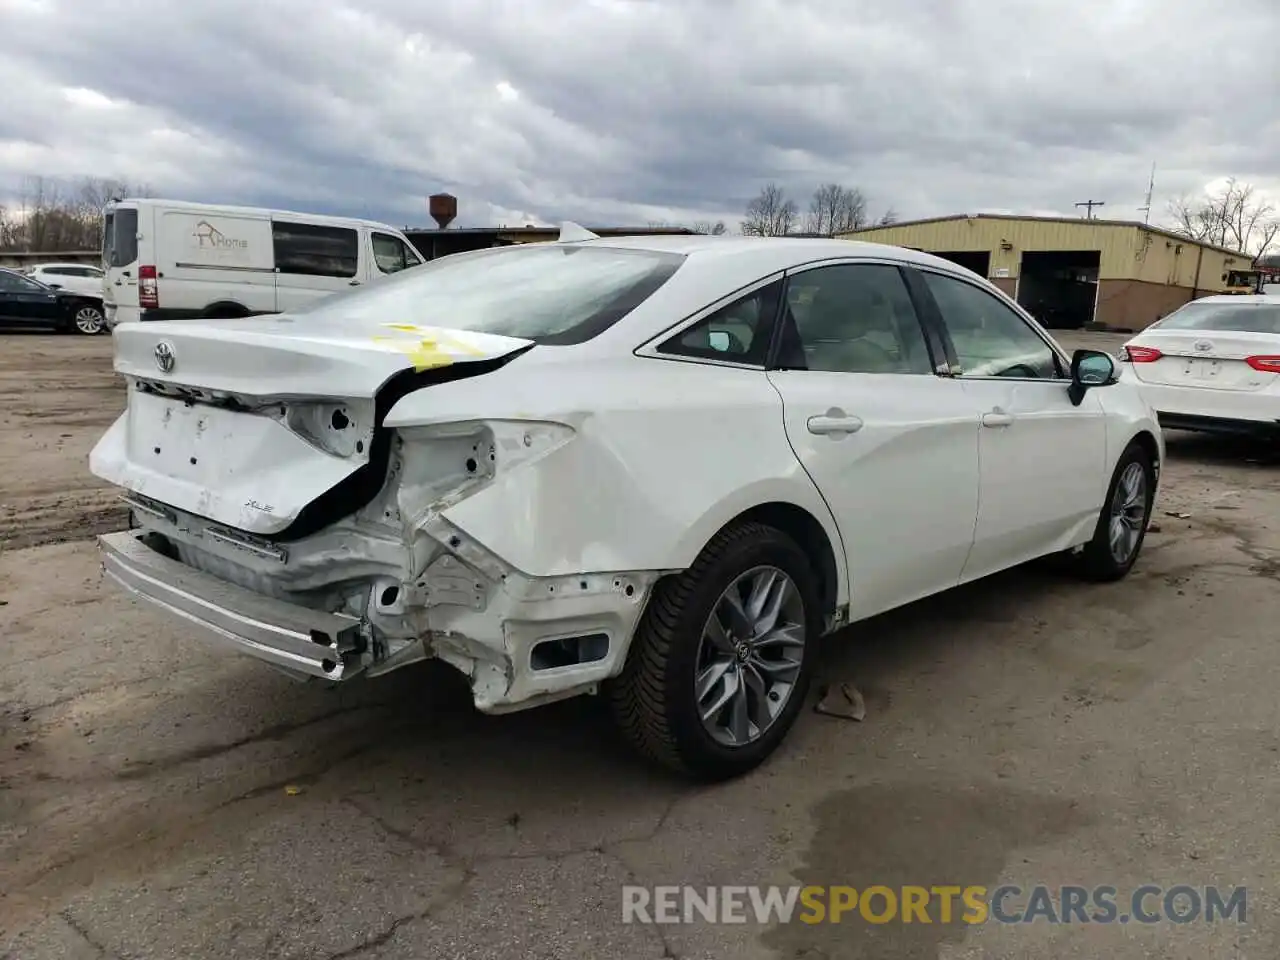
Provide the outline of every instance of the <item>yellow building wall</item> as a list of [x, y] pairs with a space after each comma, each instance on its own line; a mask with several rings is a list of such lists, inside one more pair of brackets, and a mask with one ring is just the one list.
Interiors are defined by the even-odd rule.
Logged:
[[844, 239], [884, 243], [938, 252], [989, 252], [990, 258], [989, 278], [1017, 278], [1023, 252], [1063, 250], [1100, 251], [1099, 280], [1136, 280], [1191, 288], [1195, 283], [1197, 260], [1202, 249], [1199, 289], [1213, 291], [1224, 289], [1221, 276], [1229, 268], [1240, 269], [1248, 260], [1201, 247], [1190, 240], [1179, 241], [1133, 226], [1084, 221], [1078, 222], [972, 218], [871, 228], [847, 234]]

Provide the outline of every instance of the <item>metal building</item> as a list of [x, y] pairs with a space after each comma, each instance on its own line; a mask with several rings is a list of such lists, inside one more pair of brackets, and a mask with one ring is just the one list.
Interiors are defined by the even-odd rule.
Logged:
[[1047, 326], [1061, 328], [1080, 328], [1091, 324], [1118, 330], [1138, 331], [1195, 297], [1225, 292], [1229, 271], [1250, 267], [1251, 259], [1247, 254], [1199, 242], [1139, 222], [979, 214], [964, 214], [868, 228], [844, 235], [845, 239], [879, 242], [922, 250], [956, 262], [991, 280]]

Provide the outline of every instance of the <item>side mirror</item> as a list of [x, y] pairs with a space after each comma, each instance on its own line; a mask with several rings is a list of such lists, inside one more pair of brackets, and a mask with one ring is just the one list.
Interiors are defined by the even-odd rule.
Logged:
[[48, 283], [47, 286], [54, 290], [58, 290], [62, 289], [62, 285], [57, 283]]
[[1073, 353], [1071, 365], [1071, 382], [1068, 393], [1073, 405], [1080, 405], [1088, 389], [1112, 384], [1118, 381], [1118, 370], [1116, 359], [1111, 355], [1101, 351], [1082, 349], [1078, 349]]

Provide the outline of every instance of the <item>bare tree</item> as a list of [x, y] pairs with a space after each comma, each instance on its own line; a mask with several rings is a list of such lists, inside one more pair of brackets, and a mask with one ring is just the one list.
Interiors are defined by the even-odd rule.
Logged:
[[726, 226], [723, 220], [713, 222], [707, 221], [696, 221], [690, 225], [689, 229], [697, 234], [712, 235], [717, 236], [725, 234], [727, 230]]
[[899, 217], [895, 209], [890, 206], [877, 221], [877, 226], [885, 226], [894, 224], [899, 221]]
[[35, 176], [25, 180], [16, 210], [0, 211], [0, 249], [57, 253], [96, 250], [100, 245], [102, 208], [108, 201], [130, 195], [147, 195], [149, 188], [114, 179], [84, 178], [70, 186], [50, 178]]
[[1253, 185], [1229, 178], [1220, 190], [1195, 198], [1182, 197], [1169, 202], [1169, 212], [1175, 222], [1174, 231], [1191, 239], [1206, 242], [1260, 256], [1274, 243], [1280, 230], [1280, 221], [1275, 204], [1258, 195]]
[[868, 219], [866, 198], [860, 189], [845, 187], [837, 183], [829, 183], [819, 186], [813, 193], [805, 223], [806, 232], [829, 237], [851, 232], [867, 225]]
[[741, 231], [744, 235], [767, 236], [781, 236], [793, 232], [798, 220], [798, 208], [794, 201], [788, 198], [782, 188], [774, 183], [769, 183], [761, 191], [747, 206], [744, 219], [741, 224]]

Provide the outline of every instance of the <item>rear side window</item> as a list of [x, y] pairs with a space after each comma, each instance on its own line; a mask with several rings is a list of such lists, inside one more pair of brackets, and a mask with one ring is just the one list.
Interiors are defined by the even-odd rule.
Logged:
[[113, 214], [107, 214], [104, 219], [104, 259], [109, 266], [115, 268], [128, 267], [138, 260], [138, 212], [136, 208], [117, 208]]
[[1280, 334], [1280, 305], [1260, 303], [1190, 303], [1147, 329], [1225, 331], [1273, 334]]
[[374, 259], [379, 271], [385, 274], [391, 274], [420, 264], [421, 260], [397, 237], [381, 232], [373, 232], [371, 236]]
[[782, 289], [782, 280], [777, 280], [719, 309], [657, 348], [663, 354], [764, 366]]
[[546, 344], [583, 343], [622, 319], [661, 287], [684, 262], [684, 255], [658, 251], [545, 243], [485, 250], [438, 258], [365, 287], [319, 300], [297, 312], [296, 316], [415, 325], [490, 333], [523, 338]]
[[275, 264], [278, 272], [285, 274], [347, 278], [355, 277], [358, 269], [359, 247], [358, 233], [355, 229], [291, 223], [272, 222]]

